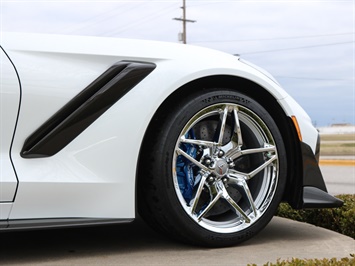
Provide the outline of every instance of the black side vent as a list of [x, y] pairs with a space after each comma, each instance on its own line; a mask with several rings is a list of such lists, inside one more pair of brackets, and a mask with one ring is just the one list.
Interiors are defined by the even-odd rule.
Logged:
[[129, 62], [123, 61], [114, 65], [107, 70], [64, 106], [32, 134], [26, 140], [21, 152], [22, 158], [39, 158], [52, 156], [62, 149], [67, 145], [88, 127], [107, 110], [156, 68], [155, 64], [149, 63]]

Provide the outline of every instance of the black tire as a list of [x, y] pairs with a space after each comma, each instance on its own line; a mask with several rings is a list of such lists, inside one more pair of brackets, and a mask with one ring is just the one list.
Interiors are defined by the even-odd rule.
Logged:
[[209, 89], [186, 96], [184, 101], [169, 105], [169, 111], [158, 113], [147, 132], [141, 152], [138, 174], [138, 210], [143, 219], [155, 229], [176, 239], [193, 244], [212, 247], [230, 246], [249, 239], [263, 229], [272, 218], [282, 197], [286, 181], [286, 153], [281, 135], [273, 119], [258, 102], [238, 92], [227, 89]]

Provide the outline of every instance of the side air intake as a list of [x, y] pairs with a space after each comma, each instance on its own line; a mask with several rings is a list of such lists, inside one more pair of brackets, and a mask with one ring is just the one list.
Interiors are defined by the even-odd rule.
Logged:
[[130, 62], [122, 61], [112, 66], [101, 75], [70, 101], [27, 138], [21, 152], [22, 158], [38, 158], [49, 157], [57, 153], [72, 141], [106, 111], [148, 75], [157, 67], [151, 63]]

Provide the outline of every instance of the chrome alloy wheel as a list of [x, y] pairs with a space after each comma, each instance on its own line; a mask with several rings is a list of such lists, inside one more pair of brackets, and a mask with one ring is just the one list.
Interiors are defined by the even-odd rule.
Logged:
[[199, 111], [190, 119], [181, 132], [176, 142], [173, 160], [172, 171], [175, 190], [181, 205], [190, 218], [204, 228], [217, 233], [234, 233], [249, 227], [264, 215], [274, 196], [278, 182], [279, 168], [279, 162], [277, 150], [273, 137], [269, 129], [259, 116], [249, 109], [241, 105], [233, 103], [222, 103], [209, 106]]

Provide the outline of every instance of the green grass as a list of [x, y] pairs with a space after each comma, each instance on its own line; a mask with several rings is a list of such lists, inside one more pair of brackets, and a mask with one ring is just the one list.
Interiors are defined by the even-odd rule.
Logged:
[[355, 155], [355, 144], [340, 144], [342, 145], [336, 144], [321, 144], [320, 153], [321, 156], [348, 156]]
[[355, 143], [355, 134], [322, 134], [320, 135], [321, 141], [354, 141]]
[[321, 140], [320, 155], [323, 156], [346, 156], [350, 155], [355, 156], [355, 134], [333, 134], [331, 135], [321, 135]]
[[[349, 258], [343, 258], [339, 259], [335, 258], [329, 259], [303, 259], [293, 258], [290, 260], [279, 260], [278, 259], [276, 263], [267, 262], [269, 263], [264, 264], [264, 266], [355, 266], [355, 259], [353, 253], [352, 255], [351, 253]], [[248, 266], [258, 266], [255, 264], [248, 264]]]

